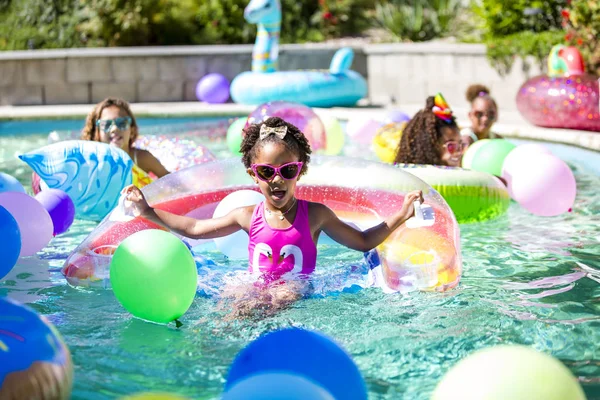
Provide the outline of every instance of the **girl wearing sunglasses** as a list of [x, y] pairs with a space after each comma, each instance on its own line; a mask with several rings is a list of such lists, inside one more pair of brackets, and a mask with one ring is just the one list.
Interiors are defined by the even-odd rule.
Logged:
[[490, 95], [490, 90], [484, 85], [477, 84], [469, 86], [466, 92], [466, 99], [472, 105], [468, 115], [472, 126], [461, 130], [461, 134], [463, 141], [467, 146], [478, 140], [487, 139], [501, 138], [500, 136], [491, 131], [493, 124], [497, 121], [498, 115], [498, 109], [495, 101]]
[[[311, 148], [305, 136], [299, 129], [279, 118], [273, 117], [260, 124], [251, 125], [244, 130], [244, 138], [241, 145], [242, 161], [247, 172], [265, 197], [265, 201], [257, 205], [237, 208], [224, 217], [207, 220], [200, 220], [150, 208], [141, 191], [131, 185], [123, 190], [134, 205], [135, 212], [165, 225], [175, 232], [190, 238], [214, 238], [228, 235], [242, 229], [249, 234], [249, 270], [260, 274], [266, 283], [278, 280], [284, 273], [292, 271], [309, 275], [315, 268], [317, 252], [316, 244], [322, 231], [341, 244], [353, 249], [364, 252], [374, 248], [381, 243], [397, 228], [414, 214], [413, 202], [417, 200], [423, 201], [422, 192], [414, 191], [407, 194], [402, 207], [396, 214], [380, 224], [365, 231], [361, 231], [343, 222], [325, 205], [300, 199], [295, 196], [297, 182], [306, 172], [310, 160]], [[267, 297], [271, 303], [267, 308], [281, 308], [302, 296], [290, 296], [289, 291], [277, 289], [281, 296], [271, 291]], [[281, 289], [281, 285], [265, 285], [274, 287]]]
[[138, 127], [135, 119], [127, 102], [118, 98], [107, 98], [96, 105], [87, 117], [85, 126], [82, 132], [82, 139], [106, 143], [120, 148], [128, 154], [134, 162], [133, 176], [135, 185], [141, 187], [152, 181], [151, 174], [157, 177], [161, 177], [169, 173], [159, 160], [148, 151], [135, 148], [133, 144], [138, 136]]
[[462, 161], [463, 149], [460, 132], [450, 108], [441, 94], [427, 98], [425, 108], [417, 113], [409, 122], [403, 131], [396, 155], [395, 163], [442, 165], [460, 167]]

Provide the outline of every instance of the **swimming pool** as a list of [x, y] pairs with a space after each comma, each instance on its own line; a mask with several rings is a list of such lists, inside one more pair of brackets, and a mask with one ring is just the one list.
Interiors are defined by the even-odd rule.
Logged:
[[[111, 291], [74, 288], [67, 285], [59, 270], [68, 254], [96, 226], [93, 222], [77, 221], [68, 233], [56, 238], [35, 258], [23, 259], [0, 284], [0, 294], [28, 304], [51, 320], [61, 332], [72, 352], [75, 366], [74, 399], [109, 399], [133, 392], [157, 390], [177, 393], [198, 399], [219, 398], [229, 365], [238, 351], [261, 334], [278, 328], [294, 326], [317, 330], [332, 336], [350, 352], [367, 381], [371, 399], [427, 399], [442, 375], [459, 359], [477, 349], [501, 343], [514, 343], [531, 345], [560, 359], [578, 376], [589, 399], [600, 398], [600, 246], [600, 154], [561, 145], [550, 145], [553, 152], [570, 163], [577, 178], [578, 196], [572, 213], [552, 218], [534, 217], [513, 203], [507, 214], [491, 222], [461, 226], [464, 274], [459, 288], [446, 293], [412, 293], [406, 296], [386, 295], [378, 289], [357, 290], [352, 284], [362, 282], [366, 270], [361, 254], [330, 245], [321, 245], [315, 281], [316, 295], [275, 316], [257, 321], [228, 322], [223, 319], [225, 312], [216, 308], [219, 284], [227, 275], [246, 268], [243, 263], [229, 263], [210, 247], [203, 252], [219, 265], [209, 274], [201, 276], [200, 293], [182, 320], [183, 328], [151, 324], [132, 318], [118, 303]], [[49, 131], [79, 129], [81, 121], [48, 121], [31, 128], [32, 123], [0, 123], [0, 171], [16, 175], [25, 186], [29, 186], [29, 169], [15, 158], [15, 154], [45, 145]], [[221, 158], [227, 154], [223, 137], [227, 121], [212, 119], [141, 120], [142, 133], [162, 133], [172, 131], [206, 145]]]

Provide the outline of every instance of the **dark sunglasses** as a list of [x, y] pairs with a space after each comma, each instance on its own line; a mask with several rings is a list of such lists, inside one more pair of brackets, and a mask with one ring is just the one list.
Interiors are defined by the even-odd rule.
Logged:
[[444, 144], [444, 145], [450, 154], [454, 154], [458, 152], [462, 152], [465, 146], [466, 145], [462, 142], [453, 141], [449, 141]]
[[252, 164], [251, 167], [252, 170], [259, 179], [265, 182], [270, 182], [278, 173], [284, 180], [291, 180], [297, 178], [299, 175], [303, 165], [303, 162], [290, 162], [277, 167], [267, 164]]
[[474, 115], [477, 119], [480, 119], [484, 117], [482, 116], [487, 116], [487, 118], [491, 120], [495, 120], [496, 118], [496, 113], [492, 111], [490, 112], [486, 112], [476, 111], [475, 110]]
[[115, 119], [97, 120], [96, 124], [99, 128], [101, 130], [105, 133], [109, 133], [111, 129], [113, 124], [120, 130], [124, 130], [128, 129], [131, 125], [132, 119], [129, 117], [120, 117]]

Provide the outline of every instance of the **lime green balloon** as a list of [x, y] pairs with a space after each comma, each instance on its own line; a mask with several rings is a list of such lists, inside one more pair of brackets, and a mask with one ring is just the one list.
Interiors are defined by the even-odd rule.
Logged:
[[345, 136], [342, 127], [337, 118], [330, 116], [325, 116], [320, 118], [325, 128], [326, 136], [326, 142], [325, 155], [336, 155], [340, 154], [343, 148], [345, 141]]
[[479, 148], [471, 162], [471, 169], [476, 171], [485, 172], [497, 176], [501, 176], [502, 172], [502, 166], [506, 157], [517, 146], [505, 139], [491, 139], [484, 145]]
[[436, 388], [432, 396], [432, 400], [507, 400], [586, 400], [585, 395], [580, 385], [568, 368], [555, 358], [525, 346], [505, 345], [485, 349], [472, 354], [455, 365], [443, 378]]
[[471, 169], [473, 159], [474, 159], [476, 154], [482, 146], [484, 146], [491, 140], [487, 139], [482, 139], [475, 142], [469, 146], [463, 156], [462, 161], [462, 167], [466, 169]]
[[233, 154], [237, 155], [241, 155], [240, 148], [243, 139], [242, 132], [248, 118], [243, 117], [235, 120], [230, 126], [227, 131], [226, 140], [228, 148]]
[[110, 280], [115, 296], [125, 309], [135, 316], [147, 320], [162, 323], [167, 323], [181, 317], [187, 310], [193, 302], [196, 292], [198, 274], [192, 254], [182, 241], [170, 233], [160, 230], [144, 230], [135, 233], [124, 240], [114, 253], [110, 266]]

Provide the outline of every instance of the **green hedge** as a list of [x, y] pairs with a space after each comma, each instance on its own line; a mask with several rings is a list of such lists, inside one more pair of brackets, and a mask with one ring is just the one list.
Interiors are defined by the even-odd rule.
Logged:
[[[32, 48], [54, 48], [201, 44], [237, 44], [252, 43], [255, 37], [256, 27], [247, 23], [243, 17], [243, 11], [249, 0], [18, 0], [0, 0], [0, 50], [14, 50]], [[299, 0], [282, 0], [283, 16], [281, 38], [282, 42], [319, 41], [359, 32], [369, 26], [368, 10], [373, 7], [373, 0], [337, 0], [333, 1]]]

